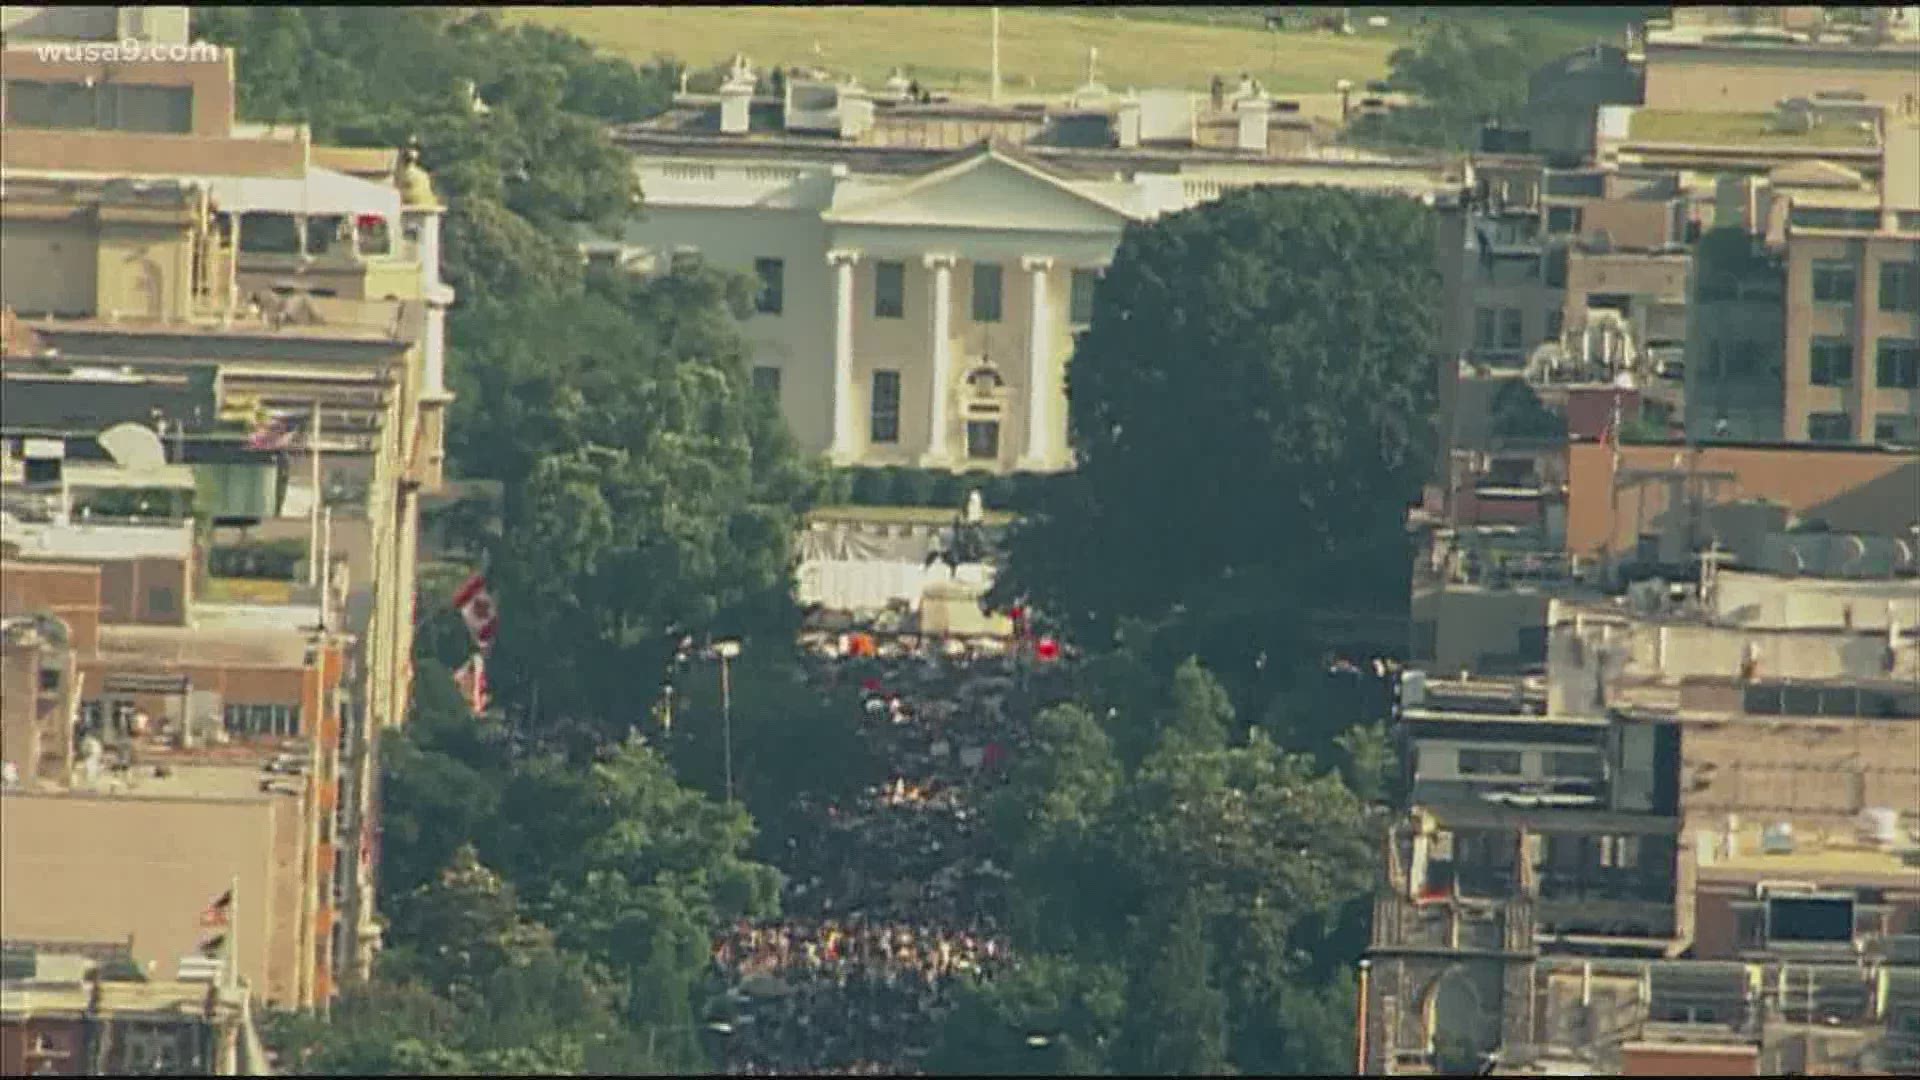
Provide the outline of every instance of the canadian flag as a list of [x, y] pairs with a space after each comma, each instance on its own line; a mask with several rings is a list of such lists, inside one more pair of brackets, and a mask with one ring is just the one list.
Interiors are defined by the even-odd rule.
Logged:
[[464, 583], [453, 597], [453, 605], [461, 614], [477, 646], [483, 652], [489, 649], [497, 628], [497, 611], [483, 575], [475, 574]]

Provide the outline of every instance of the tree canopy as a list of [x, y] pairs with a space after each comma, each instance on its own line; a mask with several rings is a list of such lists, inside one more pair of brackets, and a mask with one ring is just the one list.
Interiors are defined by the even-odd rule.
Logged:
[[1081, 641], [1104, 646], [1127, 619], [1176, 624], [1181, 633], [1177, 653], [1197, 652], [1217, 673], [1247, 671], [1296, 650], [1304, 641], [1303, 609], [1405, 610], [1404, 574], [1380, 571], [1405, 561], [1404, 508], [1415, 497], [1429, 453], [1437, 285], [1431, 215], [1411, 200], [1322, 189], [1239, 190], [1203, 207], [1129, 228], [1096, 295], [1092, 324], [1079, 340], [1069, 368], [1070, 433], [1079, 468], [1056, 483], [1038, 512], [1014, 530], [1002, 595], [1028, 595]]

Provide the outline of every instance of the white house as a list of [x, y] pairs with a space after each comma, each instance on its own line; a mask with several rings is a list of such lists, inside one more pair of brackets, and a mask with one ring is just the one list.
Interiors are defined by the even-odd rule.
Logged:
[[[664, 121], [621, 129], [615, 138], [633, 154], [646, 201], [619, 243], [587, 243], [589, 257], [645, 256], [658, 264], [689, 258], [757, 275], [762, 288], [749, 327], [757, 385], [776, 395], [802, 447], [848, 465], [1051, 471], [1071, 466], [1066, 437], [1065, 369], [1076, 331], [1090, 322], [1094, 289], [1127, 224], [1202, 203], [1228, 188], [1264, 183], [1323, 184], [1391, 190], [1431, 201], [1456, 195], [1465, 174], [1457, 162], [1389, 160], [1344, 152], [1269, 154], [1265, 113], [1223, 129], [1229, 145], [1201, 145], [1206, 123], [1198, 107], [1175, 109], [1158, 100], [1147, 134], [1173, 132], [1159, 141], [1141, 136], [1140, 103], [1131, 97], [1063, 110], [932, 106], [869, 100], [857, 88], [787, 85], [782, 100], [751, 99], [751, 80], [739, 71], [718, 100], [683, 97], [691, 108]], [[1104, 131], [1084, 145], [1088, 122]]]

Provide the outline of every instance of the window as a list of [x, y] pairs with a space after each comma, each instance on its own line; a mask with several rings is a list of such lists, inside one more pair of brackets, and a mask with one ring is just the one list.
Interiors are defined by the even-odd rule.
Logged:
[[781, 369], [773, 366], [755, 366], [752, 370], [752, 387], [755, 393], [769, 398], [777, 404], [781, 397]]
[[348, 228], [345, 217], [340, 215], [317, 215], [306, 218], [306, 254], [315, 256], [329, 253], [337, 243], [344, 248], [349, 238]]
[[1496, 347], [1496, 314], [1493, 308], [1476, 308], [1475, 317], [1475, 346], [1480, 349], [1490, 350]]
[[1884, 312], [1920, 312], [1920, 262], [1887, 262], [1880, 265], [1878, 308]]
[[1579, 234], [1582, 222], [1582, 211], [1580, 207], [1561, 206], [1548, 208], [1547, 229], [1550, 234], [1563, 235]]
[[300, 250], [299, 226], [293, 215], [276, 213], [247, 213], [242, 216], [240, 224], [240, 251], [247, 253], [297, 254]]
[[300, 733], [298, 708], [284, 705], [229, 705], [223, 708], [224, 725], [228, 733], [237, 736], [263, 736], [292, 737]]
[[1814, 263], [1812, 274], [1813, 297], [1816, 302], [1838, 304], [1851, 304], [1855, 301], [1856, 289], [1855, 267], [1849, 262], [1823, 261]]
[[1880, 388], [1920, 389], [1920, 341], [1911, 341], [1882, 338], [1877, 344], [1876, 367], [1876, 382]]
[[1912, 445], [1920, 441], [1920, 419], [1908, 413], [1879, 413], [1875, 419], [1874, 438], [1876, 442], [1903, 445]]
[[125, 736], [132, 734], [136, 723], [137, 709], [133, 702], [122, 700], [112, 702], [108, 726], [111, 731], [118, 735]]
[[355, 219], [357, 251], [363, 255], [382, 256], [392, 253], [392, 234], [388, 219], [376, 214], [360, 214]]
[[182, 134], [191, 133], [193, 96], [191, 87], [123, 85], [103, 86], [100, 101], [103, 114], [100, 118], [100, 127], [119, 131]]
[[1548, 340], [1557, 341], [1561, 338], [1564, 328], [1564, 311], [1556, 308], [1550, 311], [1548, 316], [1547, 335]]
[[148, 613], [153, 616], [170, 616], [176, 613], [174, 589], [169, 586], [153, 586], [148, 589]]
[[904, 264], [896, 261], [879, 261], [874, 264], [875, 284], [875, 298], [874, 315], [878, 318], [902, 318], [904, 314]]
[[1099, 279], [1099, 272], [1091, 269], [1074, 269], [1071, 275], [1070, 322], [1072, 326], [1079, 327], [1090, 325], [1093, 315], [1094, 296]]
[[1811, 413], [1808, 418], [1809, 440], [1816, 442], [1849, 442], [1852, 437], [1852, 425], [1850, 415], [1841, 411], [1837, 413]]
[[901, 386], [900, 372], [891, 370], [878, 370], [873, 373], [870, 413], [870, 430], [869, 441], [876, 444], [893, 444], [899, 441], [899, 429]]
[[51, 83], [9, 79], [7, 86], [7, 102], [6, 123], [28, 127], [66, 129], [83, 129], [96, 127], [98, 119], [98, 99], [94, 88], [77, 83]]
[[1810, 347], [1810, 382], [1816, 386], [1846, 386], [1852, 383], [1853, 353], [1851, 340], [1839, 338], [1819, 337], [1812, 340]]
[[977, 263], [973, 265], [972, 286], [972, 320], [979, 323], [998, 323], [1002, 317], [1002, 268], [996, 264], [983, 264]]
[[1500, 347], [1505, 350], [1516, 350], [1524, 347], [1524, 335], [1522, 311], [1516, 308], [1502, 309], [1500, 328]]
[[56, 692], [60, 689], [61, 673], [58, 668], [42, 668], [39, 672], [39, 689], [43, 692]]
[[967, 457], [974, 460], [995, 460], [999, 454], [999, 442], [1000, 426], [997, 420], [969, 420], [966, 425]]
[[1521, 766], [1522, 759], [1520, 751], [1473, 749], [1461, 749], [1458, 758], [1458, 772], [1462, 775], [1520, 776], [1522, 771]]
[[776, 258], [760, 258], [755, 260], [755, 272], [759, 281], [759, 289], [755, 303], [756, 313], [780, 315], [783, 310], [783, 290], [784, 268], [783, 260]]
[[1549, 775], [1557, 778], [1600, 779], [1604, 776], [1604, 768], [1601, 756], [1597, 753], [1586, 751], [1553, 751], [1548, 753], [1546, 765]]
[[1600, 864], [1603, 868], [1616, 869], [1632, 869], [1639, 865], [1639, 838], [1632, 836], [1602, 836], [1600, 840]]

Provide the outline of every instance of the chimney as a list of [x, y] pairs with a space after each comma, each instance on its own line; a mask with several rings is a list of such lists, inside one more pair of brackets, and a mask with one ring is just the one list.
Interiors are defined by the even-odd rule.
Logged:
[[1120, 103], [1114, 115], [1114, 128], [1117, 144], [1120, 148], [1127, 149], [1137, 148], [1140, 144], [1141, 124], [1141, 106], [1139, 101], [1131, 95]]
[[744, 56], [736, 55], [729, 76], [720, 89], [720, 129], [723, 134], [742, 135], [748, 133], [750, 126], [751, 102], [755, 87], [753, 73]]
[[1268, 147], [1271, 102], [1261, 97], [1244, 98], [1234, 104], [1238, 124], [1236, 149], [1264, 154]]

